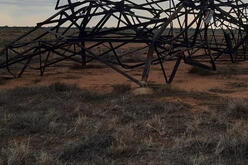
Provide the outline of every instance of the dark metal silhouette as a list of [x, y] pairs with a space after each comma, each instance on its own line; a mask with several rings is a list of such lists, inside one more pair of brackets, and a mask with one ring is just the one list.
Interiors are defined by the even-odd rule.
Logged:
[[[248, 4], [240, 0], [114, 0], [57, 0], [56, 7], [57, 13], [39, 24], [29, 32], [7, 45], [1, 54], [0, 68], [5, 68], [15, 77], [21, 77], [26, 69], [39, 69], [42, 76], [46, 68], [59, 62], [66, 60], [70, 60], [79, 63], [84, 68], [89, 63], [95, 60], [99, 61], [103, 63], [139, 85], [144, 86], [148, 80], [150, 69], [152, 65], [160, 65], [166, 83], [171, 83], [175, 76], [179, 66], [182, 61], [187, 64], [204, 68], [216, 70], [216, 63], [228, 61], [234, 62], [246, 60], [247, 50], [247, 41], [248, 23], [247, 10]], [[138, 68], [142, 66], [144, 70], [141, 81], [128, 74], [125, 70]], [[172, 72], [168, 74], [164, 66], [167, 61], [175, 61], [175, 65], [172, 68]], [[130, 60], [140, 59], [134, 63], [130, 63]]]

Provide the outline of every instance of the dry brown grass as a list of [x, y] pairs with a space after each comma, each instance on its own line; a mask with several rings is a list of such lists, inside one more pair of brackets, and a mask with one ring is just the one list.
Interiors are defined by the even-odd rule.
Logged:
[[115, 94], [124, 94], [130, 91], [131, 89], [131, 85], [129, 84], [116, 84], [118, 85], [114, 85], [112, 86], [113, 90], [112, 92]]
[[[248, 165], [248, 132], [247, 123], [248, 115], [246, 99], [227, 101], [218, 97], [214, 93], [228, 93], [229, 91], [221, 89], [211, 89], [213, 94], [206, 92], [186, 91], [171, 85], [164, 86], [151, 84], [155, 92], [153, 95], [136, 97], [130, 95], [130, 85], [123, 84], [113, 85], [113, 93], [98, 93], [81, 89], [74, 85], [67, 85], [59, 82], [49, 86], [22, 88], [17, 88], [9, 90], [0, 90], [0, 165], [36, 164], [43, 165], [79, 165], [83, 164], [88, 165], [138, 165], [142, 164], [155, 165], [161, 164], [168, 165]], [[220, 68], [217, 72], [209, 71], [193, 67], [189, 72], [195, 74], [224, 77], [229, 77], [233, 75], [248, 74], [247, 69], [242, 69], [233, 64], [226, 67]], [[27, 31], [29, 29], [12, 29], [0, 29], [0, 50], [6, 42]], [[246, 82], [227, 84], [234, 88], [246, 88]], [[87, 65], [87, 69], [105, 68], [107, 66], [91, 64]], [[198, 101], [197, 107], [184, 102], [185, 98]], [[127, 62], [139, 62], [143, 56], [123, 60]], [[82, 65], [71, 65], [71, 69], [80, 70]], [[5, 84], [9, 78], [1, 78], [0, 85]], [[176, 98], [181, 101], [170, 102], [166, 99]], [[199, 105], [207, 107], [205, 110], [197, 109]], [[41, 79], [35, 79], [34, 84], [40, 83]]]
[[218, 72], [211, 70], [205, 69], [195, 66], [193, 66], [188, 72], [192, 74], [195, 74], [203, 76], [209, 76], [214, 75]]
[[[247, 164], [247, 118], [225, 115], [229, 114], [228, 109], [236, 113], [237, 108], [230, 108], [231, 106], [225, 106], [227, 101], [206, 98], [212, 95], [193, 92], [188, 92], [172, 87], [157, 88], [155, 94], [149, 96], [135, 97], [121, 91], [110, 93], [94, 93], [80, 89], [73, 85], [68, 85], [57, 83], [50, 86], [23, 88], [18, 88], [10, 90], [0, 90], [0, 134], [2, 139], [0, 142], [1, 149], [0, 156], [0, 162], [5, 165], [9, 162], [29, 164], [38, 164], [42, 165], [51, 164], [56, 164], [60, 165], [65, 164], [118, 164], [149, 164], [153, 165], [157, 164], [180, 165], [184, 164], [195, 165], [223, 164], [232, 165], [235, 161], [241, 164]], [[161, 97], [172, 97], [187, 97], [200, 98], [202, 104], [223, 105], [224, 109], [219, 110], [219, 107], [212, 106], [203, 111], [191, 112], [191, 106], [185, 103], [173, 102], [159, 101]], [[245, 100], [236, 105], [242, 106], [247, 104]], [[128, 88], [121, 86], [126, 91]]]
[[2, 148], [1, 153], [1, 161], [3, 164], [14, 165], [29, 164], [29, 162], [32, 162], [34, 158], [34, 156], [30, 148], [30, 138], [24, 143], [19, 143], [15, 141], [14, 140], [13, 144], [9, 144], [7, 148]]
[[229, 101], [226, 107], [226, 115], [231, 118], [240, 119], [246, 119], [247, 121], [248, 117], [248, 101], [244, 99], [237, 99], [235, 100]]

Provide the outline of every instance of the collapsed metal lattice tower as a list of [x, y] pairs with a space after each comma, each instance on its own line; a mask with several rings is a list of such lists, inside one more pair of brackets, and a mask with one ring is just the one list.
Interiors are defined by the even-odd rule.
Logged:
[[[247, 50], [248, 14], [247, 12], [248, 4], [241, 0], [57, 0], [56, 7], [57, 13], [46, 20], [40, 23], [28, 33], [7, 45], [0, 55], [0, 68], [7, 69], [9, 73], [16, 77], [21, 77], [26, 69], [39, 69], [42, 76], [46, 68], [57, 63], [65, 60], [69, 60], [80, 63], [83, 67], [95, 60], [100, 61], [139, 85], [145, 85], [148, 79], [150, 69], [152, 65], [160, 65], [165, 81], [168, 83], [172, 82], [179, 66], [182, 61], [187, 64], [215, 70], [218, 62], [228, 61], [233, 62], [246, 60]], [[143, 73], [141, 81], [128, 74], [125, 70], [138, 68], [143, 67]], [[166, 61], [174, 61], [175, 65], [172, 68], [172, 72], [168, 74], [164, 66]], [[128, 62], [133, 59], [140, 59], [133, 63]]]

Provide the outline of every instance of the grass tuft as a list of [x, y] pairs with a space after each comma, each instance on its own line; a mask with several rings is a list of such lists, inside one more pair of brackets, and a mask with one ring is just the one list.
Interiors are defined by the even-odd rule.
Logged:
[[115, 94], [124, 94], [131, 90], [131, 85], [129, 84], [119, 84], [111, 86], [113, 87], [113, 91], [111, 91]]
[[69, 85], [62, 83], [59, 82], [55, 83], [49, 86], [50, 91], [51, 90], [54, 90], [56, 92], [64, 92], [69, 91], [78, 90], [77, 86], [75, 85]]
[[188, 73], [195, 74], [203, 76], [208, 76], [217, 74], [216, 73], [216, 71], [210, 70], [195, 66], [193, 66], [188, 72]]
[[174, 86], [169, 84], [170, 85], [166, 84], [168, 85], [158, 85], [155, 84], [151, 85], [151, 88], [155, 91], [156, 95], [163, 96], [169, 96], [184, 95], [188, 93], [188, 92]]
[[246, 119], [247, 121], [248, 117], [248, 101], [244, 99], [238, 99], [231, 101], [227, 104], [226, 109], [227, 116], [231, 118], [238, 119]]
[[240, 122], [238, 122], [234, 124], [233, 127], [228, 130], [225, 134], [221, 136], [218, 142], [215, 152], [216, 155], [226, 158], [231, 158], [232, 160], [243, 159], [243, 160], [247, 158], [248, 156], [248, 128], [246, 123]]
[[14, 142], [14, 144], [13, 144], [7, 148], [3, 148], [1, 151], [0, 158], [2, 160], [3, 164], [12, 165], [18, 165], [27, 164], [35, 159], [33, 155], [29, 145], [29, 141], [26, 143], [20, 143]]

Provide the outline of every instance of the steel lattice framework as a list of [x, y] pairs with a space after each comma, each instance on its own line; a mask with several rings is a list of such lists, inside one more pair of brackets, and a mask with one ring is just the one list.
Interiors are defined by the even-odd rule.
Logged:
[[[39, 69], [42, 76], [47, 67], [65, 60], [69, 60], [80, 63], [83, 67], [95, 60], [100, 61], [139, 85], [144, 86], [148, 79], [150, 69], [152, 65], [160, 65], [165, 81], [168, 83], [172, 82], [179, 66], [182, 61], [187, 64], [215, 70], [217, 63], [226, 61], [234, 62], [246, 60], [247, 51], [248, 13], [248, 4], [240, 0], [62, 0], [57, 0], [56, 9], [57, 13], [39, 24], [29, 32], [7, 45], [1, 54], [0, 68], [4, 68], [15, 77], [21, 77], [26, 69]], [[127, 70], [137, 68], [142, 66], [144, 70], [141, 81], [128, 74]], [[165, 66], [166, 61], [174, 61], [174, 65], [171, 73], [167, 73]], [[127, 59], [135, 59], [140, 58], [139, 62], [133, 63], [129, 63]], [[100, 46], [102, 51], [97, 51]], [[129, 46], [133, 44], [137, 46]]]

